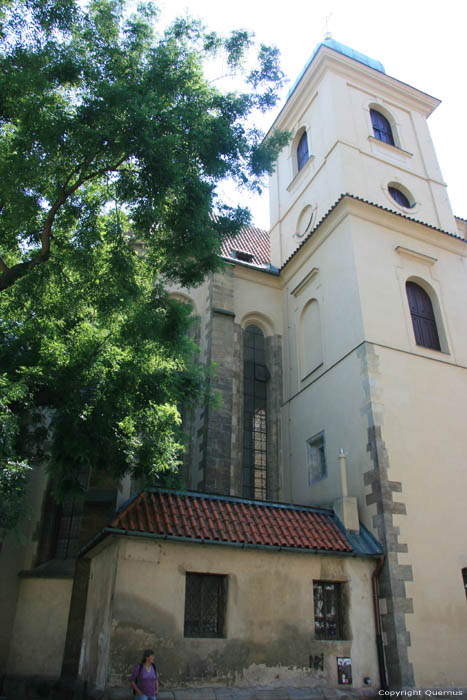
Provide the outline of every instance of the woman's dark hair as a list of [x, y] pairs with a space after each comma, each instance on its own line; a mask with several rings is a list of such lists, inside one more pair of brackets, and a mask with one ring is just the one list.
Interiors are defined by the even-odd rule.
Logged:
[[146, 660], [149, 656], [154, 655], [154, 651], [150, 649], [145, 649], [147, 650], [144, 650], [142, 659], [141, 664], [144, 664]]

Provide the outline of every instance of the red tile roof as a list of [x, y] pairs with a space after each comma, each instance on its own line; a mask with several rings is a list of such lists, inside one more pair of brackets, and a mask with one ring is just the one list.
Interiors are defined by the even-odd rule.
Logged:
[[238, 251], [253, 254], [253, 259], [250, 264], [260, 266], [269, 265], [270, 261], [270, 241], [268, 231], [252, 226], [246, 226], [234, 237], [227, 237], [223, 240], [222, 247], [222, 256], [231, 259], [235, 259], [235, 255], [231, 251]]
[[142, 492], [134, 499], [114, 518], [106, 532], [114, 530], [125, 531], [129, 534], [141, 534], [211, 543], [236, 544], [242, 545], [352, 553], [354, 549], [337, 524], [330, 510], [273, 504], [262, 501], [250, 501], [238, 498], [183, 492], [148, 490]]

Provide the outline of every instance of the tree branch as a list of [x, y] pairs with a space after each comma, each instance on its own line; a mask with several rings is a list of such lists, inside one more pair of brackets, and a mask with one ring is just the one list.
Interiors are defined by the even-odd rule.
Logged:
[[[3, 272], [0, 276], [0, 291], [3, 291], [11, 286], [19, 279], [26, 275], [35, 267], [40, 264], [49, 260], [52, 234], [52, 229], [57, 213], [70, 196], [81, 187], [84, 183], [103, 175], [108, 172], [116, 172], [126, 159], [128, 155], [124, 155], [120, 160], [111, 165], [92, 172], [85, 176], [78, 179], [76, 183], [67, 189], [63, 189], [60, 195], [51, 208], [47, 216], [41, 235], [41, 249], [37, 256], [28, 261], [24, 261], [8, 268], [0, 257], [0, 267]], [[65, 182], [68, 183], [70, 178]]]

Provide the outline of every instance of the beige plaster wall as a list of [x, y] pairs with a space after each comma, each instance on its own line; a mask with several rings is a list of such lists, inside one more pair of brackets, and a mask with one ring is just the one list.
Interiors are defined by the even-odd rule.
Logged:
[[14, 622], [20, 584], [18, 573], [22, 570], [28, 569], [34, 566], [36, 553], [40, 531], [40, 526], [42, 502], [47, 484], [47, 475], [44, 466], [37, 466], [31, 474], [28, 490], [28, 509], [29, 517], [23, 521], [20, 526], [22, 534], [18, 536], [15, 532], [6, 537], [1, 544], [0, 554], [0, 670], [5, 671], [7, 664], [12, 630]]
[[[352, 656], [354, 687], [361, 687], [364, 676], [370, 676], [377, 685], [378, 680], [371, 584], [374, 561], [342, 557], [242, 549], [212, 545], [188, 544], [126, 537], [120, 544], [117, 574], [113, 598], [108, 685], [125, 685], [133, 664], [138, 662], [140, 651], [147, 647], [154, 647], [162, 684], [167, 687], [181, 685], [232, 684], [243, 686], [258, 684], [305, 686], [331, 686], [337, 684], [336, 656]], [[185, 572], [221, 573], [228, 577], [226, 636], [222, 639], [191, 639], [184, 636]], [[314, 641], [312, 584], [314, 580], [346, 581], [349, 604], [347, 627], [349, 637], [343, 641]], [[324, 655], [324, 671], [309, 667], [309, 657]], [[92, 571], [99, 565], [100, 554], [93, 560]]]
[[[379, 467], [387, 484], [385, 508], [392, 508], [390, 561], [399, 590], [401, 610], [410, 639], [409, 654], [416, 686], [465, 685], [466, 608], [461, 569], [467, 565], [467, 517], [464, 503], [467, 486], [464, 445], [467, 386], [467, 328], [464, 303], [467, 296], [466, 244], [416, 223], [405, 221], [358, 202], [343, 202], [331, 218], [287, 267], [283, 277], [289, 276], [284, 294], [285, 322], [292, 334], [285, 344], [286, 395], [282, 418], [287, 501], [317, 504], [330, 503], [340, 495], [338, 452], [342, 446], [347, 457], [349, 495], [357, 496], [361, 520], [378, 536], [375, 524], [381, 505], [364, 476], [376, 467], [369, 447], [369, 429], [381, 430]], [[301, 299], [315, 298], [320, 302], [323, 344], [323, 364], [300, 382], [300, 359], [296, 344]], [[432, 296], [443, 352], [416, 346], [405, 287], [408, 278], [423, 284]], [[328, 475], [321, 481], [310, 485], [306, 455], [306, 440], [324, 430]], [[383, 611], [391, 610], [395, 602], [383, 599]], [[298, 284], [298, 293], [289, 293]]]
[[[358, 283], [353, 256], [353, 244], [350, 227], [341, 213], [345, 210], [341, 208], [315, 234], [283, 272], [283, 290], [284, 324], [288, 329], [288, 337], [284, 345], [284, 398], [288, 400], [306, 387], [310, 380], [331, 367], [363, 340], [363, 323], [361, 315]], [[313, 299], [318, 300], [320, 312], [323, 358], [323, 366], [304, 379], [300, 367], [300, 351], [298, 341], [300, 333], [300, 322], [304, 307]]]
[[[349, 206], [355, 260], [366, 338], [371, 341], [426, 357], [467, 367], [467, 325], [465, 321], [465, 300], [467, 293], [467, 245], [461, 241], [408, 221], [395, 220], [391, 215], [382, 214], [359, 203]], [[413, 280], [424, 287], [431, 297], [436, 317], [442, 352], [433, 351], [416, 345], [407, 299], [405, 285], [408, 280]]]
[[[349, 494], [364, 500], [363, 473], [369, 469], [369, 456], [366, 450], [368, 425], [367, 406], [368, 399], [362, 376], [365, 370], [360, 351], [364, 336], [357, 271], [355, 267], [351, 226], [343, 203], [339, 208], [310, 240], [283, 272], [284, 284], [283, 299], [285, 324], [290, 331], [284, 342], [284, 400], [282, 422], [284, 453], [285, 499], [297, 503], [320, 505], [329, 504], [342, 495], [338, 455], [340, 448], [344, 448], [348, 459], [349, 475], [348, 482]], [[306, 306], [313, 299], [317, 300], [320, 312], [322, 363], [306, 376], [302, 373], [303, 359], [299, 355], [307, 350], [300, 348], [300, 326]], [[327, 474], [322, 480], [312, 483], [306, 452], [307, 440], [324, 431]]]
[[[283, 407], [283, 432], [286, 488], [285, 499], [295, 503], [314, 505], [330, 505], [342, 495], [339, 459], [339, 449], [344, 449], [347, 460], [347, 479], [349, 495], [357, 497], [361, 518], [367, 526], [371, 526], [371, 520], [365, 510], [365, 491], [363, 474], [371, 468], [370, 456], [367, 450], [369, 419], [368, 394], [366, 384], [363, 380], [366, 358], [360, 348], [342, 359], [328, 372], [324, 371], [309, 382], [305, 388]], [[311, 479], [311, 469], [307, 462], [306, 441], [324, 431], [327, 472], [325, 478], [315, 482]]]
[[234, 305], [235, 321], [245, 328], [248, 323], [259, 323], [265, 335], [282, 335], [283, 327], [282, 306], [281, 302], [282, 296], [280, 282], [277, 276], [271, 275], [263, 272], [253, 271], [237, 265], [234, 269], [235, 278], [234, 295]]
[[398, 500], [404, 504], [407, 512], [394, 518], [400, 530], [400, 542], [408, 545], [408, 552], [399, 554], [399, 564], [412, 566], [413, 582], [406, 582], [407, 596], [413, 599], [414, 613], [405, 617], [411, 640], [408, 659], [413, 663], [416, 686], [445, 686], [466, 685], [465, 650], [467, 646], [467, 608], [461, 570], [467, 563], [467, 513], [465, 507], [465, 495], [467, 491], [467, 476], [465, 450], [465, 398], [467, 394], [467, 369], [376, 346], [377, 367], [372, 374], [372, 392], [377, 392], [383, 438], [388, 452], [390, 480], [402, 483]]
[[88, 592], [79, 670], [79, 677], [92, 679], [94, 686], [102, 689], [105, 685], [108, 665], [112, 618], [111, 600], [113, 595], [118, 555], [118, 541], [108, 539], [106, 546], [99, 554], [93, 558], [88, 585]]
[[72, 585], [72, 579], [21, 578], [15, 619], [12, 631], [7, 670], [8, 674], [33, 675], [48, 677], [56, 677], [60, 675], [62, 663]]

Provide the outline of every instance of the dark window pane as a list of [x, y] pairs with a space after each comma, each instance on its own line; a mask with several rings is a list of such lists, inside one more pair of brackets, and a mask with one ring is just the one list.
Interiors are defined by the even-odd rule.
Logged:
[[370, 115], [372, 123], [374, 135], [375, 138], [391, 145], [394, 145], [394, 141], [391, 127], [389, 122], [386, 117], [376, 110], [370, 109]]
[[262, 357], [261, 360], [258, 357], [258, 362], [255, 366], [255, 380], [262, 382], [266, 382], [268, 379], [268, 372], [267, 368], [264, 364], [264, 357]]
[[245, 380], [250, 379], [254, 377], [255, 368], [254, 361], [249, 361], [249, 360], [244, 362], [244, 378]]
[[55, 551], [56, 558], [73, 558], [77, 556], [79, 549], [79, 537], [83, 507], [83, 503], [74, 501], [72, 497], [68, 496], [63, 501], [59, 518], [58, 530]]
[[247, 394], [246, 396], [245, 394], [244, 406], [245, 414], [248, 412], [253, 412], [254, 410], [255, 400], [254, 402], [254, 397], [252, 394], [251, 396]]
[[[264, 399], [266, 395], [266, 393], [267, 387], [265, 382], [261, 381], [262, 382], [255, 382], [255, 397], [259, 399]], [[255, 403], [255, 407], [258, 408], [263, 405], [264, 401], [260, 401], [260, 405], [258, 407], [258, 402]]]
[[416, 344], [431, 349], [440, 350], [440, 343], [432, 304], [429, 296], [425, 290], [414, 282], [407, 282], [406, 288], [409, 306], [411, 314]]
[[301, 137], [298, 144], [297, 149], [297, 166], [299, 172], [303, 167], [307, 161], [309, 156], [307, 135], [305, 131]]
[[184, 634], [188, 637], [224, 637], [225, 597], [225, 576], [205, 574], [197, 574], [187, 573], [186, 578], [185, 611], [185, 619]]
[[320, 639], [341, 639], [341, 634], [340, 623], [341, 617], [340, 602], [341, 598], [340, 583], [335, 583], [315, 581], [313, 585], [315, 627], [315, 638]]
[[405, 208], [411, 208], [411, 204], [405, 194], [398, 189], [393, 187], [388, 187], [388, 190], [392, 198], [399, 204]]
[[266, 488], [267, 478], [267, 422], [266, 418], [267, 384], [269, 377], [269, 373], [265, 363], [265, 340], [261, 329], [253, 325], [247, 327], [244, 334], [244, 425], [243, 480], [243, 493], [245, 497], [265, 499], [267, 492]]

